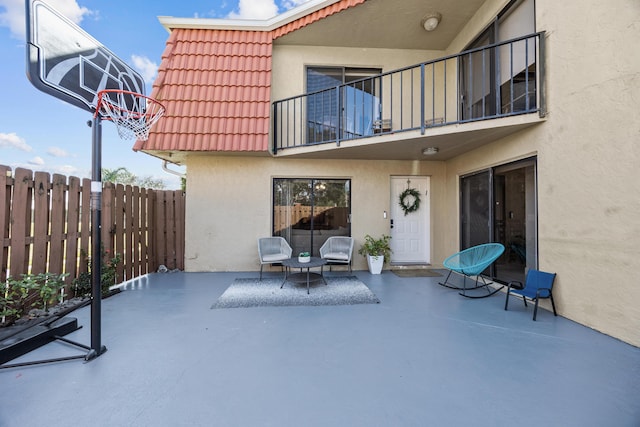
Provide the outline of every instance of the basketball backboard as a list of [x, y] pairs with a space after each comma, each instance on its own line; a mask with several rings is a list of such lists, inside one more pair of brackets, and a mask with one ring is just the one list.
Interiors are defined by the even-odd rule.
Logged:
[[41, 91], [93, 113], [97, 104], [98, 92], [105, 89], [120, 89], [144, 95], [145, 83], [140, 74], [134, 70], [103, 45], [71, 21], [42, 0], [26, 0], [27, 50], [27, 75], [32, 84]]

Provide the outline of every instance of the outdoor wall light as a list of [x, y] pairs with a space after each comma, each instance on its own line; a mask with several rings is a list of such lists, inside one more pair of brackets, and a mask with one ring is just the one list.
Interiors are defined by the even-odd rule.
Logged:
[[437, 147], [428, 147], [422, 150], [422, 152], [423, 155], [434, 155], [438, 153], [439, 152], [439, 148]]
[[421, 24], [424, 29], [429, 32], [435, 30], [439, 24], [440, 21], [442, 17], [440, 13], [431, 13], [424, 16], [421, 21]]

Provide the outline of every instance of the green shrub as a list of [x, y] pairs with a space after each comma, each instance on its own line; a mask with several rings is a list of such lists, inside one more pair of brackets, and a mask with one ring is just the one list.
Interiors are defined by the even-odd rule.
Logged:
[[[7, 280], [9, 287], [5, 296], [0, 299], [0, 315], [7, 316], [19, 316], [26, 312], [33, 307], [41, 308], [47, 311], [50, 307], [58, 302], [58, 296], [61, 290], [65, 285], [64, 279], [68, 276], [68, 273], [59, 274], [51, 273], [40, 273], [38, 274], [22, 274], [20, 278], [8, 278]], [[26, 305], [29, 298], [32, 294], [36, 294], [40, 297], [36, 302], [28, 306]]]
[[[119, 252], [112, 256], [108, 250], [102, 249], [101, 278], [101, 293], [104, 297], [109, 291], [111, 286], [116, 285], [117, 271], [117, 267], [122, 261]], [[86, 296], [91, 294], [92, 265], [91, 258], [83, 254], [88, 267], [88, 272], [83, 272], [73, 281], [75, 296]]]
[[377, 239], [367, 234], [365, 237], [365, 242], [361, 246], [358, 253], [366, 257], [367, 256], [384, 256], [386, 262], [389, 260], [391, 251], [390, 244], [389, 242], [392, 236], [384, 235], [383, 233], [382, 237]]

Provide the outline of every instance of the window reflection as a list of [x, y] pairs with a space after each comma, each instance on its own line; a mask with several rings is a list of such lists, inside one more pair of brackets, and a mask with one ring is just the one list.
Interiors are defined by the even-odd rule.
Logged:
[[343, 179], [278, 178], [273, 180], [273, 235], [284, 237], [289, 243], [293, 249], [294, 254], [307, 251], [311, 252], [313, 256], [318, 256], [320, 247], [331, 236], [351, 236], [350, 219], [350, 180]]

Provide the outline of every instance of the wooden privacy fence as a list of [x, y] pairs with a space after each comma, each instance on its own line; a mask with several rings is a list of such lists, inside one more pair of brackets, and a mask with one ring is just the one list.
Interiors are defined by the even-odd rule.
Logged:
[[[82, 273], [88, 272], [87, 257], [91, 256], [90, 204], [91, 180], [43, 172], [33, 172], [27, 169], [17, 168], [12, 176], [10, 167], [0, 165], [0, 240], [2, 244], [0, 254], [0, 281], [4, 282], [8, 276], [20, 278], [22, 274], [69, 273], [65, 280], [69, 284]], [[152, 190], [128, 185], [104, 183], [102, 197], [101, 239], [106, 259], [119, 255], [122, 261], [118, 264], [116, 284], [157, 270], [159, 265], [164, 265], [169, 269], [184, 269], [184, 192]]]

